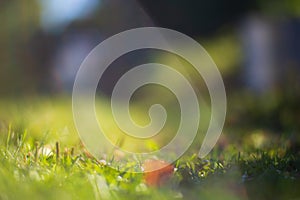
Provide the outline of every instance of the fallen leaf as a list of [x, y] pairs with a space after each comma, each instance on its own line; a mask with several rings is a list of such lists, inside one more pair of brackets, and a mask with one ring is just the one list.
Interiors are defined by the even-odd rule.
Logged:
[[144, 177], [145, 183], [149, 186], [155, 187], [157, 186], [161, 186], [163, 185], [170, 179], [174, 172], [174, 167], [173, 165], [162, 160], [158, 160], [150, 159], [144, 162], [142, 166], [144, 170]]

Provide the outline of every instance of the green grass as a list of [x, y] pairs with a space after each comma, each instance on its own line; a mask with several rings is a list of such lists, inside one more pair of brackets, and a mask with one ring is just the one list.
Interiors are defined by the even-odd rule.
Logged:
[[124, 169], [132, 166], [131, 162], [121, 166], [119, 170], [112, 169], [109, 165], [118, 165], [118, 161], [110, 159], [104, 160], [97, 160], [89, 156], [79, 140], [73, 124], [70, 100], [66, 98], [53, 99], [47, 98], [35, 98], [23, 100], [1, 100], [0, 105], [0, 199], [151, 199], [300, 199], [300, 156], [290, 135], [286, 133], [279, 134], [263, 128], [249, 129], [226, 126], [223, 134], [214, 150], [204, 159], [199, 159], [192, 150], [186, 154], [173, 164], [175, 168], [173, 176], [159, 187], [152, 187], [147, 185], [143, 174], [124, 172]]

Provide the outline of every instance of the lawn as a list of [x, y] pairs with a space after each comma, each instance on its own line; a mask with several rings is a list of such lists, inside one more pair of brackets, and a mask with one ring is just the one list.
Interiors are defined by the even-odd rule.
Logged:
[[[218, 143], [210, 154], [203, 159], [197, 157], [196, 151], [190, 150], [174, 163], [170, 163], [169, 167], [152, 173], [134, 173], [129, 169], [145, 167], [145, 162], [135, 166], [129, 161], [121, 164], [118, 171], [109, 166], [118, 166], [118, 159], [109, 157], [99, 160], [92, 157], [81, 143], [73, 123], [71, 105], [71, 100], [66, 97], [53, 98], [45, 97], [10, 99], [0, 100], [0, 199], [122, 199], [300, 199], [300, 159], [297, 132], [297, 127], [293, 127], [293, 121], [283, 121], [278, 118], [278, 127], [268, 122], [266, 115], [276, 116], [276, 111], [285, 112], [288, 108], [280, 108], [280, 102], [267, 103], [263, 100], [254, 102], [259, 109], [251, 114], [253, 102], [245, 95], [248, 100], [235, 98], [229, 100], [229, 111], [223, 133]], [[150, 160], [150, 165], [155, 165], [165, 161], [155, 160]], [[290, 112], [292, 120], [298, 117], [297, 112]], [[243, 102], [242, 111], [239, 105], [239, 101]], [[243, 118], [246, 112], [248, 118]]]

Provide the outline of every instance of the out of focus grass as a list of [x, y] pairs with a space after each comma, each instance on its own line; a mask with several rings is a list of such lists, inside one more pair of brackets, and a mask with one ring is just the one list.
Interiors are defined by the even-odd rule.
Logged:
[[[300, 198], [300, 156], [296, 141], [297, 131], [296, 127], [290, 130], [284, 121], [282, 127], [287, 131], [275, 131], [267, 127], [262, 126], [253, 119], [257, 116], [241, 119], [242, 114], [250, 109], [252, 104], [243, 102], [244, 107], [242, 111], [238, 107], [230, 106], [230, 111], [223, 134], [214, 150], [204, 159], [200, 159], [191, 151], [186, 154], [173, 164], [175, 168], [174, 173], [170, 180], [160, 187], [149, 187], [141, 174], [136, 174], [115, 170], [108, 166], [119, 164], [115, 160], [96, 160], [89, 155], [79, 141], [72, 118], [71, 100], [67, 98], [48, 98], [39, 97], [28, 99], [12, 99], [0, 100], [0, 199], [138, 199], [295, 199]], [[266, 111], [260, 110], [256, 112], [270, 113], [276, 110], [274, 105]], [[129, 162], [121, 167], [128, 167], [133, 164]]]

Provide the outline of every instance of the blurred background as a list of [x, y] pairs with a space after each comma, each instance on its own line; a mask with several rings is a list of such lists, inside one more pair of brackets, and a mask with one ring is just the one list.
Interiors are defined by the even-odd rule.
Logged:
[[[77, 70], [85, 57], [99, 43], [112, 35], [131, 28], [147, 26], [158, 26], [177, 30], [197, 40], [209, 53], [219, 68], [223, 77], [228, 97], [228, 113], [226, 123], [226, 130], [234, 132], [235, 129], [248, 129], [269, 130], [275, 133], [287, 132], [292, 141], [298, 137], [300, 128], [300, 18], [300, 2], [296, 0], [247, 0], [243, 1], [197, 0], [188, 1], [178, 0], [151, 1], [143, 0], [50, 0], [0, 0], [0, 7], [0, 99], [15, 99], [21, 97], [43, 96], [50, 97], [62, 95], [70, 95]], [[150, 58], [157, 57], [157, 52], [138, 53], [134, 56], [129, 55], [115, 64], [120, 70], [108, 73], [103, 78], [106, 83], [100, 87], [104, 95], [110, 95], [113, 83], [125, 72], [138, 63], [143, 63]], [[162, 58], [168, 60], [167, 54]]]

